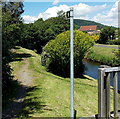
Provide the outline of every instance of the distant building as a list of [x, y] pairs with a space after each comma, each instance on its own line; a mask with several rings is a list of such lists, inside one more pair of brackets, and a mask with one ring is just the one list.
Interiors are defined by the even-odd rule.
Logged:
[[96, 34], [100, 34], [100, 30], [97, 30], [97, 25], [92, 25], [88, 26], [81, 26], [80, 29], [77, 29], [81, 31], [86, 31], [87, 33], [91, 35]]

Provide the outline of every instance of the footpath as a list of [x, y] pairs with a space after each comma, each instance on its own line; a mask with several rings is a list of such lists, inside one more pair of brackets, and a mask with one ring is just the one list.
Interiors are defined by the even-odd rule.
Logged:
[[16, 75], [17, 79], [21, 86], [18, 91], [17, 95], [16, 96], [11, 103], [9, 103], [5, 109], [4, 111], [3, 109], [3, 113], [2, 117], [5, 118], [15, 118], [17, 117], [17, 113], [18, 115], [22, 110], [24, 106], [24, 98], [26, 94], [28, 88], [33, 85], [33, 78], [32, 78], [30, 70], [28, 70], [29, 62], [30, 61], [26, 58], [24, 58], [22, 62], [23, 62], [23, 67], [22, 65]]

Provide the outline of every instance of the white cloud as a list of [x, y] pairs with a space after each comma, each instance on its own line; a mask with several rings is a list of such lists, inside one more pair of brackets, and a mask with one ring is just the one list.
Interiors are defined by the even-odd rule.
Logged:
[[27, 23], [32, 23], [37, 20], [37, 17], [26, 15], [24, 15], [23, 18], [24, 22]]
[[69, 10], [69, 6], [65, 5], [60, 5], [59, 7], [55, 6], [51, 8], [49, 8], [44, 12], [39, 14], [38, 17], [39, 18], [43, 18], [45, 20], [51, 17], [56, 17], [57, 16], [57, 12], [62, 10], [66, 12], [67, 11]]
[[108, 12], [103, 14], [104, 13], [99, 13], [95, 16], [93, 18], [94, 21], [102, 23], [107, 25], [114, 26], [118, 26], [118, 2], [116, 2]]
[[94, 14], [95, 11], [99, 11], [105, 8], [106, 8], [106, 4], [102, 5], [90, 6], [86, 4], [81, 3], [72, 7], [74, 7], [74, 13], [75, 17], [74, 15], [75, 18], [80, 18], [89, 19], [89, 14]]
[[[56, 6], [49, 8], [44, 12], [43, 13], [39, 13], [39, 15], [37, 16], [23, 16], [23, 18], [25, 22], [25, 23], [29, 23], [33, 22], [38, 19], [41, 18], [43, 18], [45, 20], [51, 17], [55, 17], [57, 16], [57, 12], [63, 10], [65, 12], [71, 9], [69, 8], [72, 7], [74, 8], [74, 18], [78, 19], [82, 19], [93, 20], [93, 19], [90, 19], [90, 15], [92, 15], [95, 13], [93, 12], [98, 12], [105, 9], [107, 6], [106, 4], [100, 5], [91, 6], [83, 3], [79, 3], [79, 4], [73, 6], [63, 5], [65, 4], [57, 6]], [[97, 17], [102, 15], [103, 14], [98, 14], [96, 15], [98, 16], [94, 17], [94, 21], [95, 20], [99, 22], [101, 22], [99, 18], [98, 20]], [[112, 9], [111, 12], [111, 13], [113, 16], [110, 17], [114, 17], [114, 15], [113, 12], [117, 10], [116, 9]]]
[[59, 3], [59, 0], [56, 0], [51, 4], [55, 5]]

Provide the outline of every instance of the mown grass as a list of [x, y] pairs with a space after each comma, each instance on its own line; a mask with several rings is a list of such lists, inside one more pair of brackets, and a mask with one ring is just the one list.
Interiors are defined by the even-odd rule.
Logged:
[[[34, 86], [29, 88], [27, 94], [25, 98], [25, 106], [23, 110], [19, 115], [19, 118], [32, 117], [70, 117], [70, 79], [68, 78], [64, 78], [60, 77], [48, 72], [46, 72], [45, 67], [41, 66], [40, 59], [40, 55], [39, 55], [34, 52], [33, 51], [22, 48], [17, 50], [21, 52], [30, 54], [33, 56], [28, 58], [30, 63], [29, 68], [32, 72], [32, 74], [34, 78], [35, 84]], [[74, 93], [75, 97], [74, 98], [75, 104], [75, 108], [77, 111], [77, 117], [89, 116], [92, 115], [97, 114], [98, 101], [97, 92], [98, 92], [97, 87], [97, 80], [93, 80], [88, 78], [75, 78], [74, 85]], [[20, 62], [16, 62], [18, 63], [12, 63], [12, 65], [13, 67], [19, 65]], [[112, 100], [112, 96], [111, 94], [111, 98]], [[111, 104], [113, 103], [112, 101]]]
[[115, 51], [116, 53], [117, 49], [111, 48], [101, 47], [97, 47], [95, 46], [92, 48], [91, 49], [88, 53], [86, 57], [87, 58], [92, 60], [95, 61], [99, 62], [103, 64], [112, 65], [112, 66], [119, 65], [119, 62], [116, 58]]

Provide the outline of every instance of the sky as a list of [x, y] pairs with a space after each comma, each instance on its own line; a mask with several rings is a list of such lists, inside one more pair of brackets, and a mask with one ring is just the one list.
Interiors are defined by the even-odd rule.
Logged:
[[23, 2], [24, 6], [24, 10], [25, 10], [23, 14], [22, 15], [23, 19], [25, 23], [32, 23], [37, 20], [37, 19], [42, 18], [45, 20], [51, 17], [56, 17], [58, 11], [63, 10], [65, 12], [70, 10], [70, 7], [73, 7], [74, 9], [74, 19], [82, 19], [94, 21], [107, 25], [112, 26], [118, 26], [118, 1], [111, 2], [60, 2], [60, 0], [55, 0], [52, 2]]

